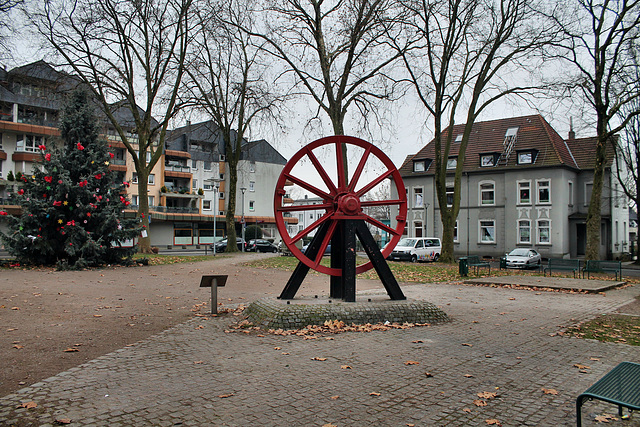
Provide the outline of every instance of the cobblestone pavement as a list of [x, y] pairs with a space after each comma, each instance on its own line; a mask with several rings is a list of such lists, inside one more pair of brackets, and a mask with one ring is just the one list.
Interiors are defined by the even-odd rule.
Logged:
[[[502, 426], [575, 426], [575, 397], [621, 361], [640, 361], [640, 347], [563, 337], [555, 334], [564, 327], [619, 307], [639, 293], [636, 286], [594, 295], [560, 293], [445, 284], [402, 286], [408, 298], [426, 300], [441, 306], [454, 321], [436, 326], [364, 333], [345, 333], [315, 339], [255, 333], [227, 332], [232, 316], [194, 319], [151, 338], [91, 361], [0, 399], [0, 425], [54, 425], [56, 419], [71, 419], [72, 425], [127, 426], [153, 425], [280, 426], [460, 426], [489, 425], [496, 419]], [[614, 406], [593, 401], [585, 404], [583, 411], [584, 425], [593, 427], [595, 415], [618, 413]], [[639, 426], [640, 416], [611, 422], [607, 425]], [[29, 410], [18, 405], [34, 401], [38, 406]], [[481, 392], [497, 393], [494, 398], [477, 396]]]

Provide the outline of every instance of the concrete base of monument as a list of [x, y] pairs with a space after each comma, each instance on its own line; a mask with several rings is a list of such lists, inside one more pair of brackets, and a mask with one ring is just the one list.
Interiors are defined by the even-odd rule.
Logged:
[[400, 323], [434, 324], [446, 322], [450, 320], [446, 313], [430, 302], [417, 300], [391, 300], [385, 295], [366, 295], [356, 297], [356, 302], [346, 302], [325, 297], [284, 300], [273, 298], [264, 298], [251, 303], [244, 312], [250, 322], [257, 326], [270, 329], [299, 329], [309, 325], [322, 325], [326, 321], [340, 320], [349, 325], [353, 324]]

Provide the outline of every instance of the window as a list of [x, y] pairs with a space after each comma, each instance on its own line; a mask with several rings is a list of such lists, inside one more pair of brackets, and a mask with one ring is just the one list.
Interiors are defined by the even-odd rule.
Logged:
[[225, 198], [224, 193], [225, 192], [220, 192], [218, 193], [219, 195], [219, 199], [223, 199]]
[[249, 186], [249, 191], [253, 192], [254, 190], [255, 192], [255, 183], [254, 181], [250, 181]]
[[463, 134], [458, 134], [455, 139], [456, 144], [461, 142], [463, 138]]
[[197, 160], [192, 160], [191, 164], [193, 165], [191, 166], [193, 170], [197, 170]]
[[220, 158], [220, 161], [224, 162], [226, 159], [225, 155], [221, 154], [219, 160]]
[[593, 187], [593, 183], [586, 183], [585, 186], [585, 193], [584, 206], [588, 206], [590, 203], [592, 192]]
[[531, 243], [531, 220], [518, 220], [518, 243]]
[[486, 154], [480, 156], [480, 161], [481, 159], [480, 166], [483, 167], [490, 167], [495, 166], [495, 156], [492, 154]]
[[155, 185], [155, 174], [149, 174], [148, 179], [148, 184], [151, 185]]
[[531, 204], [531, 196], [530, 192], [531, 182], [529, 181], [518, 181], [518, 204], [524, 204], [526, 205]]
[[[423, 237], [423, 228], [422, 221], [415, 221], [413, 222], [414, 228], [414, 237]], [[420, 241], [420, 245], [422, 242], [423, 241]]]
[[550, 180], [542, 180], [538, 181], [537, 180], [538, 198], [537, 202], [540, 204], [548, 204], [551, 202], [550, 193]]
[[150, 207], [155, 206], [155, 200], [154, 196], [148, 196], [148, 206]]
[[505, 137], [513, 137], [517, 135], [519, 128], [520, 127], [511, 127], [506, 130]]
[[538, 240], [538, 244], [550, 244], [550, 220], [537, 220]]
[[487, 182], [483, 183], [480, 183], [481, 205], [495, 205], [495, 190], [494, 192], [495, 184], [492, 182]]
[[146, 154], [146, 162], [147, 164], [151, 162], [151, 152], [147, 151]]
[[27, 135], [18, 134], [20, 135], [16, 135], [16, 151], [33, 152], [39, 152], [39, 145], [45, 145], [46, 140], [41, 136], [25, 134]]
[[205, 183], [203, 186], [204, 190], [209, 190], [209, 191], [213, 190], [213, 185], [210, 183]]
[[447, 206], [450, 207], [453, 205], [454, 195], [454, 189], [453, 185], [446, 187], [446, 192]]
[[457, 165], [457, 157], [452, 157], [447, 160], [447, 165], [446, 169], [456, 169]]
[[570, 181], [568, 183], [568, 200], [569, 206], [573, 206], [574, 202], [574, 198], [573, 183], [574, 182]]
[[458, 227], [458, 220], [456, 220], [454, 227], [453, 241], [456, 243], [459, 242]]
[[521, 152], [519, 153], [518, 154], [518, 164], [532, 164], [533, 162], [533, 153], [531, 152]]
[[421, 161], [414, 161], [413, 164], [413, 171], [416, 172], [424, 172], [426, 169], [424, 160], [419, 160]]
[[0, 133], [0, 150], [4, 149], [3, 148], [2, 142], [3, 138], [3, 136], [1, 132]]
[[132, 182], [133, 184], [137, 184], [138, 182], [138, 177], [137, 173], [134, 172], [132, 176]]
[[249, 201], [249, 209], [250, 211], [254, 211], [255, 209], [255, 201]]
[[211, 200], [203, 200], [203, 210], [207, 210], [207, 211], [211, 210]]
[[256, 169], [256, 162], [254, 161], [250, 161], [249, 168], [251, 173], [255, 173]]
[[480, 224], [480, 243], [495, 243], [495, 220], [481, 220], [479, 226]]
[[413, 191], [414, 193], [414, 208], [422, 208], [424, 207], [423, 196], [423, 188], [421, 187], [414, 187]]
[[193, 190], [197, 189], [197, 179], [193, 179], [192, 182], [192, 189], [195, 189]]
[[132, 195], [132, 205], [137, 206], [139, 206], [139, 196], [137, 195]]
[[211, 162], [209, 161], [204, 161], [203, 164], [203, 169], [206, 171], [211, 171]]
[[302, 213], [298, 214], [298, 218], [300, 222], [303, 222], [304, 220], [304, 215], [305, 214]]

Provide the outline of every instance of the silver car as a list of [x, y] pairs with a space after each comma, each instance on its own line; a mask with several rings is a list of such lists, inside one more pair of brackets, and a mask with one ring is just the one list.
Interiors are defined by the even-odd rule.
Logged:
[[532, 249], [522, 248], [516, 248], [509, 253], [506, 257], [506, 266], [509, 268], [538, 268], [541, 264], [541, 255], [536, 251]]

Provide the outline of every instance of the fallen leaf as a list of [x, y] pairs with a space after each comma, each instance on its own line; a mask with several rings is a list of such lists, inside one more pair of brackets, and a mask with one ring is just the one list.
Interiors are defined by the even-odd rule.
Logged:
[[416, 340], [412, 341], [412, 343], [423, 343], [423, 341], [421, 340]]
[[585, 365], [579, 364], [574, 364], [573, 366], [581, 370], [588, 369], [590, 369], [590, 367]]
[[336, 400], [340, 398], [340, 396], [336, 395], [331, 397], [332, 400]]
[[425, 376], [428, 378], [434, 377], [432, 376], [434, 375], [429, 372], [425, 372]]
[[19, 307], [12, 307], [11, 310], [19, 310]]
[[376, 392], [372, 392], [368, 394], [371, 396], [379, 396], [382, 394], [377, 392]]
[[94, 314], [93, 317], [98, 318], [102, 317], [102, 315], [98, 314]]
[[290, 353], [288, 352], [283, 352], [280, 354], [285, 355], [290, 355]]
[[415, 424], [407, 423], [406, 426], [409, 427], [415, 427]]
[[484, 421], [489, 425], [494, 425], [501, 426], [501, 423], [496, 419], [488, 419]]
[[598, 415], [595, 417], [595, 421], [599, 422], [608, 423], [611, 421], [616, 421], [619, 419], [618, 418], [612, 415], [606, 414], [601, 414], [603, 415]]
[[24, 345], [15, 344], [14, 346], [13, 344], [13, 348], [18, 349], [23, 349], [24, 347]]
[[326, 358], [319, 357], [315, 357], [310, 360], [321, 361], [325, 361], [328, 359]]
[[328, 424], [325, 424], [321, 427], [336, 427], [338, 426], [330, 423], [326, 423]]
[[69, 419], [63, 418], [65, 419], [57, 419], [56, 418], [55, 423], [60, 425], [69, 424], [71, 423], [71, 420]]
[[195, 328], [197, 330], [204, 329], [204, 326], [202, 325], [200, 325]]
[[468, 413], [472, 412], [473, 411], [469, 408], [463, 408], [462, 411]]
[[274, 347], [274, 350], [281, 350], [281, 347]]
[[473, 378], [474, 376], [470, 374], [465, 374], [464, 377], [469, 378]]
[[594, 357], [590, 357], [589, 360], [594, 361], [598, 361], [601, 359]]
[[17, 407], [29, 409], [35, 408], [37, 407], [37, 403], [33, 401], [28, 402], [24, 403], [22, 403]]
[[233, 394], [235, 393], [231, 393], [227, 394], [223, 394], [216, 396], [219, 398], [228, 398], [235, 395]]
[[352, 369], [352, 367], [348, 365], [341, 365], [341, 369]]
[[408, 365], [419, 365], [419, 362], [415, 361], [407, 361], [403, 364]]
[[197, 361], [194, 361], [194, 364], [201, 364], [205, 363], [201, 360]]
[[471, 347], [474, 345], [467, 343], [463, 343], [462, 346], [466, 346]]
[[476, 399], [476, 400], [473, 401], [474, 404], [479, 407], [487, 406], [487, 402], [485, 401]]
[[557, 390], [553, 389], [548, 389], [542, 388], [543, 393], [546, 394], [556, 395], [558, 394]]
[[76, 352], [80, 351], [76, 348], [68, 348], [63, 351], [65, 352]]
[[491, 392], [481, 392], [477, 393], [477, 396], [484, 399], [491, 399], [497, 396], [497, 393]]

